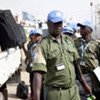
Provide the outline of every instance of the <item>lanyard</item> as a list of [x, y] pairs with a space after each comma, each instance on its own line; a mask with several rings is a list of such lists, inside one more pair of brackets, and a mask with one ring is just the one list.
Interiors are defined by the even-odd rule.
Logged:
[[34, 50], [36, 46], [36, 44], [35, 44], [33, 45], [32, 45], [30, 49], [31, 55], [31, 59], [34, 60], [34, 54], [35, 56]]
[[90, 44], [90, 42], [86, 44], [85, 41], [83, 44], [82, 42], [81, 51], [82, 51], [81, 56], [81, 60], [84, 61], [85, 61], [85, 52], [87, 48]]

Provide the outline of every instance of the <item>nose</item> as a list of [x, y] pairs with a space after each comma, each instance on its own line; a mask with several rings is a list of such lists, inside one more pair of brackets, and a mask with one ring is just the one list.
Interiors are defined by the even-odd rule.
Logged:
[[59, 24], [55, 27], [60, 30], [62, 29], [62, 25]]

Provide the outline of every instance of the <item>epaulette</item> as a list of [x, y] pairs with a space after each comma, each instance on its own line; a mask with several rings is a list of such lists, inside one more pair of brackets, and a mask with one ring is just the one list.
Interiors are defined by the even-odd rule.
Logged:
[[49, 40], [49, 35], [48, 35], [44, 37], [43, 37], [41, 41], [41, 43], [48, 42]]
[[42, 38], [42, 40], [46, 38], [48, 36], [46, 36]]
[[49, 36], [46, 36], [42, 38], [41, 42], [47, 38]]
[[64, 34], [65, 39], [70, 39], [68, 40], [73, 41], [73, 39], [69, 36]]
[[94, 39], [92, 39], [91, 43], [96, 44], [94, 45], [99, 45], [100, 44], [100, 40]]

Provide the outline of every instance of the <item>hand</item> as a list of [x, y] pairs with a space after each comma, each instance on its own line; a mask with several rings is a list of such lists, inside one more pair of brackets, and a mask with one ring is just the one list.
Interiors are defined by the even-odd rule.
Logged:
[[90, 86], [86, 83], [85, 84], [83, 87], [86, 93], [92, 95], [92, 90]]
[[84, 78], [82, 74], [81, 79], [81, 83], [86, 93], [92, 95], [92, 89], [88, 84]]
[[25, 64], [27, 64], [28, 60], [27, 56], [25, 59]]

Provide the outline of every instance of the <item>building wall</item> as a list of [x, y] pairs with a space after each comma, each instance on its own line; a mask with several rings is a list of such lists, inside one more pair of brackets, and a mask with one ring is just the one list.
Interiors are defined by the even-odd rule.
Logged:
[[94, 34], [96, 39], [100, 39], [100, 4], [97, 4], [95, 7], [95, 34]]

